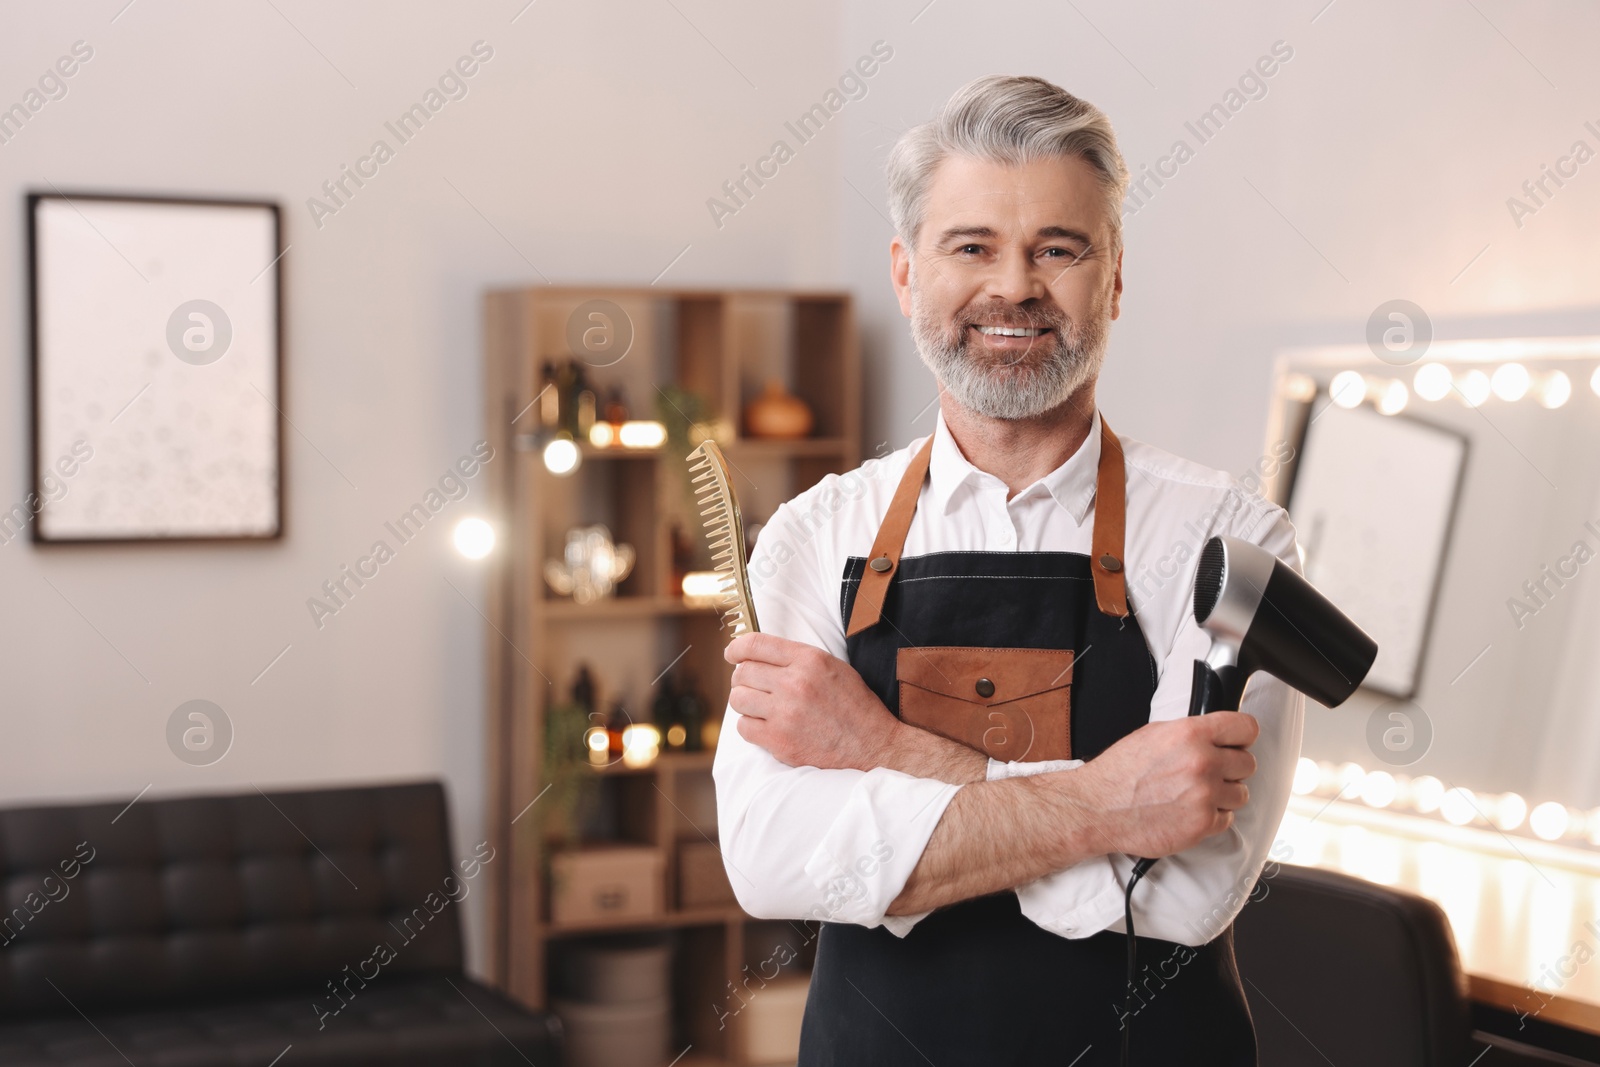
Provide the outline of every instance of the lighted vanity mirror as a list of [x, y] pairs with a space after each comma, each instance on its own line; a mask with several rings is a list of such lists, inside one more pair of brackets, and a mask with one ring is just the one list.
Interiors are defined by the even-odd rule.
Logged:
[[[1430, 809], [1453, 821], [1600, 846], [1600, 338], [1434, 342], [1420, 358], [1397, 366], [1364, 345], [1286, 350], [1278, 359], [1265, 454], [1289, 456], [1264, 491], [1291, 511], [1308, 577], [1378, 640], [1382, 650], [1364, 689], [1339, 709], [1307, 708], [1303, 754], [1326, 768], [1349, 764], [1380, 773], [1371, 804]], [[1346, 800], [1360, 800], [1364, 783], [1356, 767], [1345, 767]], [[1309, 792], [1316, 768], [1304, 765], [1296, 792]], [[1529, 822], [1541, 802], [1551, 802], [1537, 824]]]

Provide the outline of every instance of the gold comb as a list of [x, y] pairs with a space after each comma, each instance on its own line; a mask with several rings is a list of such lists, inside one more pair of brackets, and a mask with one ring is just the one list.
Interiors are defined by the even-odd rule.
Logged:
[[730, 626], [734, 635], [758, 630], [744, 552], [745, 538], [741, 513], [732, 487], [728, 464], [719, 447], [708, 438], [688, 455], [691, 484], [706, 530], [723, 605], [723, 623]]

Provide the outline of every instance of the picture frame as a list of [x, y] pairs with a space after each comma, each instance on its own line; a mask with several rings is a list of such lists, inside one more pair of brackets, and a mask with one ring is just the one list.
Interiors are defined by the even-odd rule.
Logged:
[[[1305, 576], [1378, 641], [1379, 654], [1362, 687], [1392, 698], [1410, 700], [1416, 695], [1464, 479], [1470, 443], [1464, 434], [1407, 414], [1383, 415], [1364, 406], [1348, 409], [1329, 403], [1305, 421], [1285, 502], [1304, 554]], [[1404, 525], [1392, 520], [1397, 513], [1408, 516]]]
[[283, 409], [281, 212], [278, 203], [263, 200], [66, 192], [54, 187], [27, 193], [31, 429], [29, 510], [32, 541], [43, 544], [272, 541], [283, 537]]

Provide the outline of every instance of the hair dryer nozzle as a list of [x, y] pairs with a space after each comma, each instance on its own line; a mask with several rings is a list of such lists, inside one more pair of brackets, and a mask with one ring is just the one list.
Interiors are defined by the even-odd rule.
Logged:
[[1366, 676], [1377, 655], [1377, 644], [1298, 573], [1262, 548], [1237, 538], [1213, 536], [1203, 548], [1195, 580], [1194, 609], [1196, 622], [1213, 637], [1213, 653], [1207, 662], [1217, 669], [1236, 667], [1240, 680], [1255, 670], [1264, 670], [1328, 707], [1337, 706], [1350, 696]]

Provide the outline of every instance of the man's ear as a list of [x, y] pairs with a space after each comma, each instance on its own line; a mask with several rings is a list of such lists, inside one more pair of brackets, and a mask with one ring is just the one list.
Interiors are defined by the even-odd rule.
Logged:
[[1114, 276], [1113, 293], [1110, 318], [1114, 320], [1120, 316], [1120, 297], [1123, 291], [1122, 260], [1124, 249], [1119, 249]]
[[890, 242], [891, 262], [890, 267], [891, 278], [903, 316], [910, 319], [912, 312], [910, 279], [911, 253], [897, 234]]

